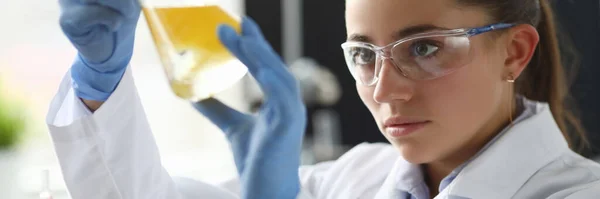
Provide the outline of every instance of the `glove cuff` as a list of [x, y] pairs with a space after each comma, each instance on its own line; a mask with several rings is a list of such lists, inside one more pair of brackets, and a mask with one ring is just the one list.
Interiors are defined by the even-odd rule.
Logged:
[[71, 68], [71, 76], [74, 90], [76, 95], [81, 98], [88, 100], [101, 101], [106, 101], [116, 88], [127, 68], [128, 62], [120, 63], [116, 70], [112, 71], [106, 71], [100, 72], [89, 66], [82, 57], [78, 55]]

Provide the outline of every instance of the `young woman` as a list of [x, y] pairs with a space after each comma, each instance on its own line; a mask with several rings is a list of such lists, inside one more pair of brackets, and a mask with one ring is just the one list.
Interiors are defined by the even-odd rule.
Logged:
[[299, 168], [299, 157], [306, 116], [296, 83], [279, 58], [265, 41], [256, 25], [250, 19], [244, 19], [240, 36], [228, 26], [219, 27], [218, 34], [223, 44], [246, 65], [266, 94], [266, 102], [257, 116], [242, 114], [213, 99], [205, 100], [194, 104], [195, 108], [210, 119], [225, 132], [231, 144], [240, 178], [227, 183], [223, 189], [189, 180], [175, 180], [164, 170], [127, 66], [132, 53], [133, 35], [140, 10], [135, 1], [99, 0], [85, 3], [75, 0], [62, 0], [61, 27], [80, 53], [52, 103], [48, 118], [49, 127], [69, 191], [74, 198], [328, 198], [597, 198], [600, 194], [600, 166], [578, 155], [569, 148], [569, 142], [580, 128], [564, 105], [566, 92], [551, 9], [545, 0], [346, 0], [346, 22], [348, 41], [341, 45], [350, 72], [357, 80], [356, 86], [361, 99], [371, 112], [381, 131], [391, 144], [360, 144], [337, 160]]

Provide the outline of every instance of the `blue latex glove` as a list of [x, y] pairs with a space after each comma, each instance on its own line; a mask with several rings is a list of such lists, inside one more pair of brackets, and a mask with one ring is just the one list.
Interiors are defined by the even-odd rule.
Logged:
[[193, 104], [197, 110], [207, 117], [225, 133], [232, 147], [234, 158], [242, 184], [242, 198], [261, 199], [288, 199], [295, 198], [300, 189], [298, 169], [300, 165], [301, 147], [306, 125], [306, 111], [297, 82], [280, 58], [273, 50], [264, 38], [258, 26], [248, 18], [244, 18], [242, 24], [242, 35], [240, 36], [230, 26], [221, 26], [218, 31], [219, 36], [222, 42], [238, 59], [246, 65], [249, 71], [258, 82], [265, 95], [265, 102], [256, 116], [241, 113], [212, 98]]
[[60, 24], [63, 31], [77, 50], [78, 54], [71, 68], [71, 74], [74, 84], [74, 89], [77, 96], [84, 99], [100, 101], [105, 101], [115, 89], [126, 69], [132, 56], [135, 31], [136, 26], [141, 10], [137, 0], [59, 0], [61, 11]]

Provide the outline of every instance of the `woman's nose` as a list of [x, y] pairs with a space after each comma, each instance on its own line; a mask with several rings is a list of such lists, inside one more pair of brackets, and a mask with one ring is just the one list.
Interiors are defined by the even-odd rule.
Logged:
[[385, 58], [381, 58], [381, 62], [382, 66], [379, 72], [379, 79], [375, 86], [375, 90], [373, 94], [373, 98], [375, 102], [380, 103], [389, 103], [395, 101], [408, 101], [412, 98], [414, 91], [413, 81], [402, 75], [402, 71], [399, 70], [390, 59]]

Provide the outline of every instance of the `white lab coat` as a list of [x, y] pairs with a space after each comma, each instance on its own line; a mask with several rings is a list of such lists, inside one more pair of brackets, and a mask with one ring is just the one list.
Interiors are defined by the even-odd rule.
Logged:
[[[72, 198], [77, 199], [168, 199], [191, 198], [238, 198], [239, 184], [235, 179], [219, 188], [192, 180], [172, 178], [162, 166], [158, 151], [135, 87], [130, 70], [128, 70], [114, 93], [93, 115], [73, 93], [70, 76], [66, 75], [51, 105], [47, 118], [49, 129], [66, 183]], [[539, 104], [535, 115], [519, 123], [464, 168], [452, 183], [435, 198], [483, 198], [487, 199], [526, 198], [600, 198], [600, 165], [583, 158], [570, 150], [555, 123], [546, 104]], [[415, 166], [403, 160], [392, 146], [385, 144], [360, 144], [335, 161], [300, 167], [302, 191], [298, 198], [344, 199], [349, 198], [398, 198], [396, 180], [407, 168]]]

